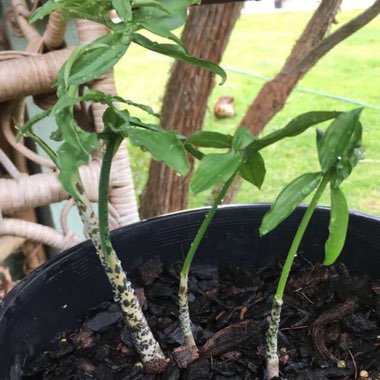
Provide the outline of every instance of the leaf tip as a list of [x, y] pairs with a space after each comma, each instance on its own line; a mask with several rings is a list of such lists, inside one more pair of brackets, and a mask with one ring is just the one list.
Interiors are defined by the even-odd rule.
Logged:
[[225, 71], [222, 69], [223, 71], [224, 72], [219, 74], [221, 79], [221, 82], [218, 84], [221, 86], [225, 83], [227, 79], [227, 75]]
[[261, 225], [259, 229], [259, 233], [260, 237], [262, 237], [268, 233], [269, 231]]

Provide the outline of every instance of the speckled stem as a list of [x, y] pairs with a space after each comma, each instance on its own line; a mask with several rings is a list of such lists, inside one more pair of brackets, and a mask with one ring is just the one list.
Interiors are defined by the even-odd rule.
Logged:
[[274, 297], [271, 313], [271, 319], [269, 327], [267, 332], [266, 339], [266, 349], [267, 371], [267, 376], [268, 380], [279, 376], [279, 368], [278, 345], [278, 333], [279, 329], [281, 312], [283, 301]]
[[188, 295], [188, 276], [191, 265], [196, 252], [206, 232], [208, 227], [216, 213], [218, 207], [223, 200], [235, 176], [236, 172], [224, 185], [222, 189], [216, 198], [211, 208], [208, 212], [197, 233], [186, 256], [180, 275], [180, 286], [178, 295], [179, 299], [179, 316], [180, 324], [184, 334], [186, 344], [196, 348], [196, 346], [191, 327], [191, 320], [189, 312]]
[[180, 280], [179, 303], [179, 314], [180, 324], [183, 331], [185, 340], [185, 344], [192, 347], [196, 347], [196, 345], [192, 331], [188, 300], [188, 274], [184, 275], [181, 275]]
[[125, 273], [117, 256], [112, 246], [110, 239], [108, 223], [108, 192], [109, 178], [113, 154], [117, 145], [116, 139], [111, 138], [106, 150], [101, 171], [99, 190], [99, 222], [96, 216], [87, 197], [81, 191], [80, 198], [76, 201], [82, 219], [87, 227], [90, 237], [93, 242], [107, 276], [112, 287], [115, 301], [119, 303], [123, 312], [126, 325], [130, 328], [136, 349], [147, 371], [155, 373], [163, 371], [167, 365], [167, 361], [158, 343], [154, 337], [148, 325], [133, 288]]
[[324, 191], [330, 179], [330, 173], [325, 173], [300, 223], [288, 253], [279, 281], [273, 303], [271, 314], [271, 319], [266, 338], [267, 371], [268, 375], [268, 380], [279, 376], [279, 360], [277, 350], [277, 343], [280, 321], [280, 317], [283, 300], [283, 296], [289, 275], [299, 247], [307, 227], [320, 198]]

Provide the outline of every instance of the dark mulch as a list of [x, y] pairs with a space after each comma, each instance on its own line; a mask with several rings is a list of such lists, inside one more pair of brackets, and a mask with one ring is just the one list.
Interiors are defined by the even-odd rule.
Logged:
[[[178, 325], [176, 299], [179, 265], [165, 269], [157, 257], [139, 267], [135, 281], [150, 325], [171, 361], [165, 373], [160, 375], [145, 374], [134, 351], [129, 334], [123, 327], [120, 309], [113, 303], [104, 303], [95, 310], [90, 310], [79, 330], [62, 336], [34, 362], [24, 379], [64, 380], [73, 379], [125, 380], [230, 379], [265, 379], [264, 338], [273, 295], [279, 274], [279, 266], [265, 267], [255, 274], [245, 268], [236, 269], [220, 268], [209, 266], [194, 266], [190, 280], [190, 305], [196, 339], [201, 351], [201, 357], [186, 369], [178, 369], [172, 356], [173, 349], [183, 344], [183, 336]], [[364, 276], [356, 277], [350, 275], [344, 266], [340, 265], [327, 269], [321, 266], [312, 266], [305, 262], [301, 265], [297, 264], [287, 289], [283, 311], [279, 343], [282, 376], [287, 379], [306, 380], [338, 380], [359, 378], [360, 371], [367, 371], [369, 379], [380, 379], [380, 286]]]

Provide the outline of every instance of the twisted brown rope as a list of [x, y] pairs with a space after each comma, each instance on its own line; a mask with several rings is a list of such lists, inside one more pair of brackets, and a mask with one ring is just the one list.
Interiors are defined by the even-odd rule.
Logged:
[[67, 48], [36, 56], [23, 57], [11, 60], [0, 62], [0, 102], [12, 100], [27, 96], [51, 92], [53, 89], [53, 83], [59, 70], [70, 54], [72, 50], [71, 48]]
[[64, 43], [64, 36], [65, 28], [68, 21], [62, 17], [61, 12], [57, 11], [50, 14], [48, 23], [45, 31], [42, 37], [44, 43], [48, 50], [54, 50], [60, 48]]
[[[0, 102], [8, 101], [9, 105], [5, 108], [1, 120], [4, 135], [15, 150], [36, 163], [54, 170], [53, 172], [30, 175], [13, 171], [13, 179], [0, 177], [0, 211], [8, 216], [26, 209], [50, 204], [69, 198], [63, 190], [58, 180], [55, 166], [48, 160], [41, 157], [16, 140], [12, 129], [14, 119], [21, 123], [24, 113], [22, 97], [33, 95], [36, 103], [45, 109], [57, 100], [52, 85], [60, 68], [71, 52], [71, 48], [51, 51], [65, 46], [64, 38], [65, 21], [57, 11], [51, 14], [45, 31], [42, 36], [34, 27], [28, 24], [28, 19], [31, 13], [24, 0], [12, 0], [12, 11], [7, 14], [15, 31], [26, 38], [28, 44], [25, 52], [9, 52], [0, 53]], [[73, 203], [69, 200], [63, 210], [61, 217], [62, 234], [48, 227], [16, 218], [0, 218], [0, 242], [7, 242], [7, 247], [11, 247], [11, 242], [18, 245], [23, 244], [23, 251], [29, 256], [25, 266], [27, 270], [40, 264], [41, 259], [38, 255], [39, 245], [24, 243], [25, 239], [44, 243], [62, 250], [78, 243], [79, 239], [68, 229], [67, 217]], [[124, 145], [116, 155], [111, 177], [112, 188], [110, 196], [110, 217], [111, 229], [138, 220], [136, 199], [127, 194], [134, 194], [132, 177], [129, 168], [129, 159]], [[95, 158], [89, 165], [81, 167], [80, 171], [86, 192], [92, 201], [97, 201], [97, 186], [99, 178], [100, 164], [99, 158]], [[101, 25], [79, 20], [78, 25], [82, 43], [87, 43], [109, 31]], [[117, 93], [111, 72], [91, 84], [92, 87], [109, 93]], [[105, 107], [95, 104], [92, 108], [94, 116], [95, 129], [99, 131], [103, 129], [102, 117]], [[1, 156], [1, 161], [9, 173], [13, 170], [6, 157]], [[95, 157], [100, 157], [100, 151]]]

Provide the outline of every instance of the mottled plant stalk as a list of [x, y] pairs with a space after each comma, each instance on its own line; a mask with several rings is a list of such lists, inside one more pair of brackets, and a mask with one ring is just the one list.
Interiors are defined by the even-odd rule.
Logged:
[[178, 297], [179, 297], [179, 316], [180, 324], [184, 334], [185, 340], [185, 344], [191, 347], [196, 347], [196, 345], [192, 331], [188, 300], [188, 276], [190, 268], [196, 252], [201, 242], [208, 227], [216, 213], [218, 207], [222, 202], [235, 176], [234, 174], [224, 185], [222, 189], [215, 199], [215, 200], [211, 208], [208, 212], [197, 233], [186, 256], [180, 275], [180, 285]]
[[110, 171], [113, 155], [120, 142], [119, 138], [111, 137], [107, 145], [101, 170], [99, 189], [99, 221], [92, 209], [91, 204], [84, 192], [82, 186], [79, 182], [77, 188], [80, 196], [76, 201], [82, 220], [86, 226], [91, 239], [93, 242], [109, 281], [112, 287], [115, 301], [119, 304], [123, 313], [125, 322], [132, 334], [135, 347], [147, 371], [151, 373], [156, 373], [163, 372], [167, 365], [168, 361], [165, 357], [158, 343], [154, 337], [148, 325], [132, 285], [123, 269], [110, 240], [108, 218], [108, 195]]
[[[93, 243], [112, 288], [115, 301], [119, 304], [123, 313], [125, 322], [131, 332], [136, 350], [145, 366], [147, 372], [154, 373], [159, 373], [164, 371], [168, 363], [158, 343], [154, 337], [149, 327], [133, 288], [125, 273], [119, 260], [112, 246], [109, 235], [108, 210], [109, 179], [113, 155], [120, 143], [119, 137], [111, 137], [104, 156], [101, 171], [99, 187], [99, 220], [93, 209], [91, 203], [84, 191], [83, 185], [81, 181], [79, 171], [76, 174], [77, 180], [75, 184], [76, 192], [72, 195], [79, 212], [82, 221]], [[56, 153], [33, 133], [30, 131], [25, 133], [48, 154], [55, 164], [59, 167]]]
[[269, 380], [279, 376], [278, 338], [280, 319], [284, 292], [293, 263], [304, 234], [319, 200], [325, 189], [330, 179], [329, 175], [325, 173], [301, 221], [288, 253], [279, 281], [272, 305], [271, 318], [270, 324], [266, 336], [266, 349], [267, 371], [267, 377]]

